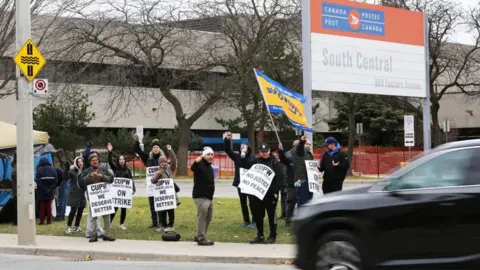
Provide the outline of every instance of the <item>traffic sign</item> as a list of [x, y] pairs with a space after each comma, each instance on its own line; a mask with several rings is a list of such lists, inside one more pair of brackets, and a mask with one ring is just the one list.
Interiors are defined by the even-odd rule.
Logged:
[[46, 64], [46, 60], [30, 38], [28, 39], [23, 46], [18, 52], [16, 56], [14, 57], [14, 61], [22, 72], [27, 80], [31, 83], [37, 75]]
[[414, 124], [414, 116], [412, 115], [405, 115], [404, 118], [404, 134], [405, 146], [407, 147], [411, 147], [415, 146]]
[[33, 82], [33, 87], [32, 89], [34, 94], [47, 94], [48, 90], [48, 80], [46, 79], [35, 79]]

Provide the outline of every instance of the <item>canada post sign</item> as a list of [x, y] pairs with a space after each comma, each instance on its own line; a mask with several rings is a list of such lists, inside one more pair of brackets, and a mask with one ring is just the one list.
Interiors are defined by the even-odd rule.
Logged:
[[385, 16], [383, 11], [380, 11], [363, 8], [358, 8], [325, 2], [323, 2], [321, 14], [322, 18], [322, 24], [323, 28], [328, 29], [360, 33], [371, 35], [385, 36]]

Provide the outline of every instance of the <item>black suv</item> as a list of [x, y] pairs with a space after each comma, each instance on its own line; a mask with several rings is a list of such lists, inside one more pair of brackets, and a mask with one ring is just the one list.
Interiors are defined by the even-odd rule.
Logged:
[[416, 159], [406, 166], [368, 187], [334, 193], [314, 200], [300, 209], [294, 220], [294, 225], [297, 243], [297, 253], [295, 263], [301, 269], [422, 269], [480, 269], [480, 140], [470, 140], [442, 145]]

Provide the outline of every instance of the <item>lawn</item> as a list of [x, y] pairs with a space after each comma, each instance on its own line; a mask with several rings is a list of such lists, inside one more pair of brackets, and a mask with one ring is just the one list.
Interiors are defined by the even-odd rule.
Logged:
[[[245, 243], [252, 239], [256, 236], [256, 228], [244, 228], [240, 226], [242, 220], [240, 207], [238, 199], [214, 199], [213, 219], [207, 235], [212, 241], [227, 242]], [[161, 234], [152, 229], [147, 229], [151, 224], [148, 202], [148, 198], [142, 198], [134, 197], [133, 202], [133, 208], [127, 211], [126, 225], [129, 230], [123, 231], [119, 229], [119, 220], [120, 214], [118, 211], [112, 224], [113, 236], [120, 239], [147, 240], [161, 240]], [[175, 223], [177, 231], [182, 237], [183, 241], [193, 241], [196, 229], [196, 210], [192, 198], [181, 198], [182, 204], [175, 210], [176, 218]], [[37, 226], [37, 234], [42, 235], [61, 236], [65, 236], [65, 230], [66, 222], [55, 222], [50, 225]], [[277, 243], [292, 243], [293, 239], [289, 230], [285, 228], [283, 220], [279, 220], [278, 229]], [[17, 229], [14, 225], [2, 225], [0, 227], [0, 233], [15, 234]], [[82, 219], [81, 228], [85, 231], [87, 217], [85, 214]], [[267, 238], [269, 232], [267, 219], [265, 216], [265, 233]], [[84, 234], [74, 233], [70, 237], [84, 237]]]

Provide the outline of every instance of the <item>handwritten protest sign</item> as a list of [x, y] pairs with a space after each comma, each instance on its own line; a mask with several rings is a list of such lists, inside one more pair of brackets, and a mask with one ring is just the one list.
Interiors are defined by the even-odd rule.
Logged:
[[98, 217], [108, 215], [114, 213], [113, 201], [110, 193], [109, 186], [105, 183], [98, 183], [96, 184], [92, 184], [87, 186], [87, 190], [89, 199], [89, 203], [92, 213], [92, 217]]
[[153, 166], [155, 167], [147, 167], [146, 170], [146, 184], [147, 196], [150, 197], [154, 197], [154, 189], [155, 185], [151, 183], [151, 179], [152, 179], [156, 172], [159, 168], [158, 166]]
[[125, 178], [114, 178], [113, 182], [110, 186], [110, 192], [112, 199], [114, 207], [123, 208], [132, 208], [133, 186], [133, 180]]
[[239, 186], [243, 193], [253, 195], [262, 200], [269, 188], [274, 177], [275, 177], [275, 173], [272, 169], [265, 165], [260, 164], [256, 164], [250, 168], [245, 175], [244, 179], [241, 182]]
[[308, 179], [309, 191], [313, 193], [321, 194], [320, 191], [320, 177], [321, 175], [318, 169], [318, 165], [317, 161], [311, 160], [307, 160], [309, 161], [305, 161], [307, 172]]
[[154, 201], [155, 211], [163, 211], [177, 208], [176, 199], [176, 194], [173, 179], [161, 179], [154, 187]]
[[245, 178], [245, 176], [248, 171], [248, 170], [243, 168], [239, 168], [239, 172], [240, 180], [239, 188], [240, 188], [242, 193], [246, 193], [241, 189], [241, 184], [242, 182]]

